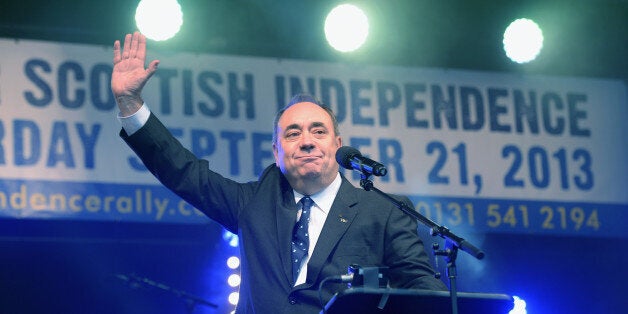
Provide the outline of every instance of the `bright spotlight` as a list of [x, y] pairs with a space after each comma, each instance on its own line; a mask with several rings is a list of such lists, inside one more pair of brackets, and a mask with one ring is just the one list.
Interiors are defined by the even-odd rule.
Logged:
[[512, 61], [519, 63], [525, 63], [534, 60], [540, 52], [543, 46], [543, 36], [542, 31], [534, 21], [523, 18], [522, 19], [518, 19], [511, 23], [504, 32], [503, 43], [506, 54]]
[[231, 247], [237, 247], [238, 245], [238, 236], [226, 230], [224, 230], [223, 233], [223, 240], [227, 242]]
[[342, 52], [349, 52], [358, 49], [366, 40], [369, 30], [368, 20], [364, 12], [359, 8], [353, 5], [347, 4], [342, 4], [331, 10], [325, 21], [324, 30], [328, 43], [335, 49]]
[[525, 300], [522, 299], [517, 296], [513, 296], [514, 302], [514, 308], [508, 313], [511, 314], [527, 314], [526, 305], [526, 304]]
[[137, 7], [135, 16], [136, 24], [140, 32], [144, 34], [148, 38], [158, 41], [166, 40], [172, 37], [179, 31], [183, 21], [183, 15], [179, 3], [175, 0], [141, 0]]
[[231, 269], [235, 269], [239, 267], [240, 263], [240, 262], [239, 258], [235, 256], [232, 256], [227, 259], [227, 266]]
[[228, 277], [227, 281], [230, 287], [236, 287], [240, 285], [241, 279], [240, 275], [236, 274], [233, 274]]
[[231, 292], [233, 293], [229, 294], [228, 299], [229, 303], [233, 305], [236, 305], [238, 302], [239, 297], [239, 293], [237, 292]]

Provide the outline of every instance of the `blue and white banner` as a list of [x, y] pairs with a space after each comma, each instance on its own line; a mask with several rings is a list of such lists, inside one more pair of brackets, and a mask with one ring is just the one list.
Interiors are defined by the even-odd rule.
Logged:
[[[183, 144], [225, 176], [240, 181], [254, 180], [263, 168], [273, 162], [271, 133], [274, 114], [294, 94], [303, 90], [319, 97], [337, 112], [344, 143], [387, 165], [389, 175], [374, 180], [375, 186], [386, 192], [408, 195], [416, 204], [417, 210], [442, 225], [471, 232], [543, 233], [609, 237], [628, 237], [622, 222], [628, 221], [628, 100], [626, 87], [621, 81], [594, 79], [546, 77], [464, 71], [356, 65], [153, 51], [149, 45], [148, 59], [161, 59], [160, 68], [144, 90], [143, 99]], [[117, 108], [110, 91], [112, 50], [108, 47], [2, 39], [0, 49], [0, 217], [202, 223], [206, 218], [158, 184], [118, 136]], [[360, 176], [346, 173], [357, 184]]]

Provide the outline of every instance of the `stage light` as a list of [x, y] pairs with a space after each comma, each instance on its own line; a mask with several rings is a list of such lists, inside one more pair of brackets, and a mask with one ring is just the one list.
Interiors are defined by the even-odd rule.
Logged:
[[230, 287], [236, 287], [240, 285], [241, 279], [240, 275], [236, 274], [233, 274], [228, 277], [227, 281]]
[[503, 36], [503, 43], [506, 54], [512, 61], [519, 63], [525, 63], [534, 60], [540, 52], [543, 46], [543, 36], [542, 31], [538, 25], [533, 21], [528, 19], [523, 18], [513, 21], [506, 29]]
[[153, 40], [160, 41], [166, 40], [174, 36], [179, 30], [183, 22], [183, 15], [179, 3], [175, 0], [141, 0], [137, 7], [135, 18], [138, 30], [148, 38]]
[[234, 292], [230, 294], [229, 293], [228, 300], [230, 304], [235, 305], [238, 303], [239, 298], [239, 294], [238, 292]]
[[224, 230], [222, 235], [223, 239], [224, 240], [232, 247], [237, 247], [238, 245], [238, 236], [226, 230]]
[[240, 266], [240, 262], [239, 258], [235, 256], [232, 256], [227, 259], [227, 266], [231, 269], [235, 269], [239, 267]]
[[368, 36], [369, 30], [368, 19], [363, 11], [359, 8], [353, 5], [347, 4], [343, 4], [332, 9], [325, 20], [324, 29], [325, 35], [328, 42], [334, 49], [343, 52], [349, 52], [357, 49], [364, 44]]
[[517, 296], [513, 296], [514, 301], [514, 305], [513, 309], [508, 313], [511, 314], [527, 314], [526, 305], [526, 304], [525, 300], [522, 299]]

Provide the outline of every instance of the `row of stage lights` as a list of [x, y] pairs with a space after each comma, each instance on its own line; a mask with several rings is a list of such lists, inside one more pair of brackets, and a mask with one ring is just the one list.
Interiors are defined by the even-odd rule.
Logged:
[[[369, 26], [368, 19], [364, 11], [357, 6], [350, 4], [342, 4], [337, 6], [328, 13], [324, 25], [324, 32], [328, 43], [336, 50], [345, 53], [357, 50], [366, 42], [369, 32]], [[135, 18], [138, 29], [150, 39], [160, 41], [169, 39], [176, 35], [183, 23], [183, 16], [180, 5], [177, 0], [141, 0], [136, 10]], [[543, 44], [543, 35], [539, 26], [533, 20], [522, 18], [514, 21], [505, 29], [503, 36], [503, 46], [506, 56], [514, 62], [519, 63], [526, 63], [535, 59], [541, 51]]]
[[[231, 272], [227, 278], [227, 282], [228, 286], [232, 288], [228, 296], [228, 302], [233, 306], [237, 305], [239, 298], [239, 289], [241, 280], [240, 271], [240, 260], [238, 256], [234, 255], [227, 258], [226, 263]], [[223, 230], [223, 239], [227, 244], [229, 246], [233, 248], [238, 248], [238, 236], [226, 230]], [[235, 309], [234, 311], [231, 313], [235, 313]]]

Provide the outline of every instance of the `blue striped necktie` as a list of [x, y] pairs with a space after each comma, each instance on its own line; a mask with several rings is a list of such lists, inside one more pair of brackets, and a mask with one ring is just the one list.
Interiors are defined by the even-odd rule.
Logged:
[[299, 201], [302, 205], [302, 210], [300, 218], [293, 228], [292, 247], [293, 280], [296, 282], [303, 261], [308, 254], [309, 242], [308, 224], [310, 219], [310, 213], [313, 202], [309, 196], [305, 196]]

